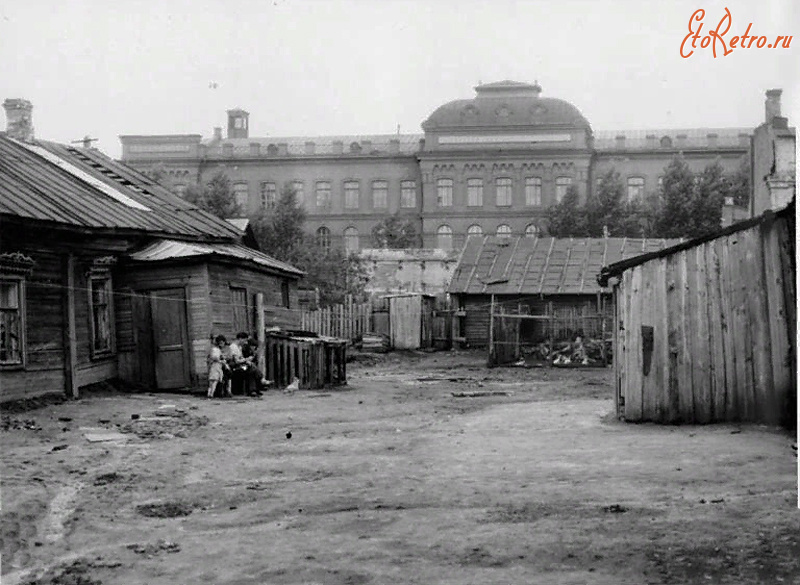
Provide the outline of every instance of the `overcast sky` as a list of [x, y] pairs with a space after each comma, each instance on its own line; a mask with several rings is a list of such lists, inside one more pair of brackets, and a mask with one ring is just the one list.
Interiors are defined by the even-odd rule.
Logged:
[[[580, 109], [595, 130], [700, 127], [754, 127], [763, 121], [764, 90], [783, 87], [783, 112], [796, 127], [800, 122], [800, 4], [797, 0], [725, 1], [552, 0], [524, 1], [496, 0], [304, 0], [151, 0], [30, 0], [0, 3], [0, 97], [22, 97], [33, 101], [36, 136], [65, 143], [91, 134], [99, 148], [117, 158], [120, 154], [119, 134], [211, 133], [213, 126], [225, 126], [226, 108], [241, 107], [251, 112], [251, 136], [380, 133], [421, 133], [420, 123], [438, 106], [453, 99], [473, 97], [475, 84], [508, 79], [541, 83], [543, 95], [568, 100]], [[678, 52], [694, 10], [705, 8], [704, 30], [717, 27], [727, 5], [733, 18], [726, 40], [752, 26], [750, 33], [769, 37], [794, 35], [790, 49], [737, 49], [727, 56], [714, 58], [709, 46], [685, 60]]]

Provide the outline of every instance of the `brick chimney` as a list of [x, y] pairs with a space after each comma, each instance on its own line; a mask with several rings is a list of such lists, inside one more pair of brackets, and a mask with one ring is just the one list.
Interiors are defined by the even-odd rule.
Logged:
[[20, 141], [31, 142], [34, 140], [34, 129], [32, 123], [32, 111], [33, 107], [30, 101], [23, 99], [5, 99], [3, 106], [5, 110], [7, 123], [7, 135]]
[[772, 89], [766, 91], [765, 112], [765, 123], [770, 124], [773, 118], [780, 117], [781, 113], [780, 99], [782, 93], [782, 89]]

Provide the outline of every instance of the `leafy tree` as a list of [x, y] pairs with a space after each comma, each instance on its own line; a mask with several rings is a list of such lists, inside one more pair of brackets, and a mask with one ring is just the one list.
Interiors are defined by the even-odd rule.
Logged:
[[690, 229], [684, 235], [688, 237], [696, 237], [717, 230], [721, 224], [723, 201], [730, 191], [730, 184], [724, 175], [724, 171], [719, 161], [707, 166], [697, 178], [693, 187], [690, 208], [692, 221]]
[[397, 214], [387, 217], [373, 227], [372, 234], [374, 245], [379, 248], [398, 249], [412, 248], [418, 246], [419, 240], [416, 229], [412, 220], [402, 218]]
[[638, 206], [628, 204], [625, 200], [625, 187], [619, 174], [615, 169], [611, 169], [601, 177], [596, 192], [589, 197], [584, 207], [585, 229], [583, 235], [591, 237], [602, 237], [606, 232], [610, 236], [625, 236], [630, 213], [638, 211]]
[[730, 180], [730, 188], [729, 195], [733, 197], [733, 201], [735, 205], [748, 208], [750, 200], [750, 163], [748, 157], [743, 157], [739, 166], [733, 175]]
[[153, 181], [162, 186], [169, 189], [172, 187], [172, 182], [168, 175], [168, 172], [166, 168], [163, 163], [159, 163], [150, 170], [148, 174]]
[[655, 223], [655, 232], [658, 237], [673, 238], [684, 237], [693, 231], [694, 223], [693, 212], [694, 176], [683, 157], [678, 154], [665, 169], [660, 196], [658, 217]]
[[557, 204], [550, 206], [547, 211], [548, 221], [548, 231], [550, 235], [557, 237], [584, 236], [586, 232], [585, 210], [579, 206], [579, 197], [577, 188], [571, 184], [562, 200]]
[[235, 199], [233, 192], [231, 181], [223, 171], [218, 171], [205, 186], [191, 185], [186, 192], [185, 199], [201, 208], [222, 218], [240, 217], [242, 211]]
[[351, 295], [355, 298], [362, 296], [368, 278], [366, 268], [357, 254], [347, 254], [342, 248], [330, 248], [321, 246], [313, 235], [306, 233], [306, 212], [298, 203], [293, 189], [283, 189], [274, 209], [262, 211], [251, 219], [251, 225], [260, 247], [263, 251], [279, 260], [287, 262], [306, 272], [303, 284], [320, 291], [320, 303], [324, 306], [343, 302], [347, 295]]
[[303, 207], [298, 204], [295, 191], [287, 186], [281, 193], [274, 209], [261, 211], [251, 219], [251, 225], [261, 248], [276, 258], [294, 264], [302, 260], [305, 235], [304, 226], [306, 219], [306, 213]]

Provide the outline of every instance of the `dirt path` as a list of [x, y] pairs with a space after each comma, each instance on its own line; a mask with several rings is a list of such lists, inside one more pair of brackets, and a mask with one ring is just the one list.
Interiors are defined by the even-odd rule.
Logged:
[[[800, 583], [800, 513], [795, 509], [796, 463], [788, 434], [756, 426], [668, 427], [620, 424], [611, 417], [610, 372], [600, 370], [484, 369], [475, 353], [450, 354], [387, 356], [374, 366], [353, 365], [347, 390], [267, 394], [263, 399], [206, 401], [188, 396], [144, 395], [92, 398], [7, 417], [3, 434], [3, 583], [83, 584], [268, 583], [280, 584], [493, 583]], [[124, 433], [126, 440], [88, 442], [81, 427]], [[495, 394], [471, 398], [453, 397], [477, 393]]]

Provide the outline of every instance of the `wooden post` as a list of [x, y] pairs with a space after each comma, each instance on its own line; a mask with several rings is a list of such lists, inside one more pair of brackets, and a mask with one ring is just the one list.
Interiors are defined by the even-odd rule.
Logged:
[[265, 329], [264, 304], [264, 294], [260, 292], [256, 294], [256, 326], [258, 346], [257, 355], [257, 363], [258, 367], [261, 372], [266, 372], [266, 361], [265, 344], [266, 340]]
[[490, 308], [489, 331], [489, 343], [488, 362], [488, 366], [491, 367], [494, 365], [494, 327], [495, 294], [492, 294], [490, 298]]
[[64, 318], [65, 324], [63, 337], [64, 351], [65, 383], [65, 393], [74, 398], [79, 398], [79, 392], [77, 376], [77, 342], [75, 308], [75, 256], [69, 252], [64, 259], [64, 276], [65, 290], [63, 299], [64, 305]]

